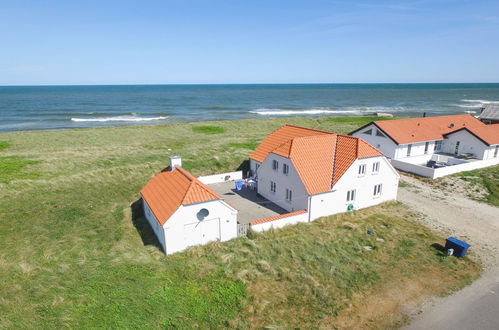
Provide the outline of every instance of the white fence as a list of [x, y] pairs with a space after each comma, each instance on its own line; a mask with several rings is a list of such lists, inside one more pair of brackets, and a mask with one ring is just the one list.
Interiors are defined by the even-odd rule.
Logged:
[[197, 177], [202, 183], [207, 184], [211, 184], [229, 181], [241, 180], [242, 178], [242, 171], [238, 171], [234, 172], [230, 172], [226, 173]]
[[497, 165], [499, 164], [499, 158], [495, 158], [493, 159], [472, 161], [468, 162], [444, 167], [436, 168], [430, 168], [425, 166], [413, 164], [397, 160], [391, 160], [392, 165], [396, 168], [403, 171], [427, 177], [434, 179], [456, 173]]
[[305, 210], [298, 211], [273, 217], [267, 218], [262, 219], [251, 222], [251, 229], [255, 231], [263, 231], [268, 230], [272, 228], [276, 229], [281, 228], [287, 225], [290, 225], [302, 222], [308, 222], [308, 212]]

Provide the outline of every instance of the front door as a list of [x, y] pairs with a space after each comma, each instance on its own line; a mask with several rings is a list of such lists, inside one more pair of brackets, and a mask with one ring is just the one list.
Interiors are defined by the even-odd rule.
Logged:
[[192, 246], [196, 245], [205, 244], [212, 241], [220, 240], [220, 221], [219, 217], [214, 219], [206, 220], [199, 221], [195, 223], [184, 225], [184, 241], [186, 246]]

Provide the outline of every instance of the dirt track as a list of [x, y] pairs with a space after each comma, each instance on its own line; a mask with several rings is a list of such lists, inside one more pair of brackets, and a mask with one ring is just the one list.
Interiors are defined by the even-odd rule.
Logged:
[[468, 329], [472, 328], [487, 329], [499, 329], [499, 323], [499, 266], [499, 208], [471, 200], [464, 196], [453, 192], [444, 192], [433, 188], [423, 182], [408, 176], [403, 176], [401, 180], [409, 185], [399, 189], [398, 200], [409, 206], [412, 210], [420, 214], [419, 221], [429, 227], [442, 232], [449, 236], [456, 236], [471, 244], [471, 253], [480, 258], [484, 264], [486, 270], [481, 278], [468, 287], [446, 298], [434, 298], [424, 303], [420, 310], [414, 311], [414, 319], [407, 329]]

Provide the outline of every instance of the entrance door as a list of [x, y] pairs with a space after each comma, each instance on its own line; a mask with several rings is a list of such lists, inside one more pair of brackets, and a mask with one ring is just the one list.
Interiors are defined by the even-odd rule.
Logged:
[[455, 155], [458, 155], [459, 151], [459, 149], [460, 141], [457, 141], [455, 147]]
[[201, 222], [202, 230], [202, 244], [205, 244], [211, 241], [221, 240], [220, 239], [220, 220], [221, 219], [218, 218], [209, 220], [204, 220]]
[[196, 245], [205, 244], [212, 241], [220, 240], [220, 221], [219, 217], [214, 219], [206, 220], [199, 221], [195, 223], [184, 225], [184, 241], [186, 246], [192, 246]]

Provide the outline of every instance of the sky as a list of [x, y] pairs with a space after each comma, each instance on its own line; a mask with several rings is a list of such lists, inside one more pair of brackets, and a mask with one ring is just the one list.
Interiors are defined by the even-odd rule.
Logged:
[[0, 85], [147, 84], [230, 83], [349, 83], [404, 82], [499, 82], [499, 1], [466, 0], [362, 1], [226, 0], [95, 1], [91, 0], [53, 1], [0, 1]]

